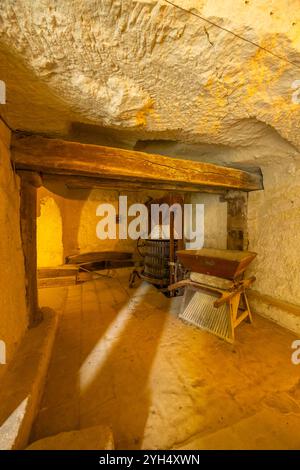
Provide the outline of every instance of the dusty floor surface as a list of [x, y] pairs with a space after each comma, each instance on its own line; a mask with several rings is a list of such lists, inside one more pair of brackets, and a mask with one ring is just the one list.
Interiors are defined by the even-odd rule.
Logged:
[[72, 287], [40, 289], [40, 304], [56, 308], [60, 314], [60, 323], [42, 403], [32, 432], [31, 441], [64, 431], [79, 429], [100, 424], [112, 425], [116, 448], [123, 449], [152, 448], [171, 449], [234, 448], [300, 448], [300, 367], [291, 364], [291, 343], [295, 338], [293, 334], [260, 317], [255, 317], [254, 326], [244, 323], [238, 328], [236, 343], [232, 346], [208, 333], [183, 324], [176, 316], [181, 298], [170, 300], [145, 283], [136, 288], [128, 290], [128, 270], [118, 270], [111, 279], [105, 278]]

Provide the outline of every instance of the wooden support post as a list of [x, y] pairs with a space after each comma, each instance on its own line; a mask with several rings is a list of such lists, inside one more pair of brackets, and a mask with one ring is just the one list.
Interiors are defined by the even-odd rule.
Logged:
[[243, 192], [237, 191], [231, 191], [224, 197], [228, 204], [227, 209], [227, 249], [232, 250], [247, 250], [248, 246], [247, 225], [247, 194]]
[[182, 210], [181, 226], [182, 228], [182, 238], [178, 240], [177, 250], [181, 250], [185, 249], [185, 235], [184, 216], [184, 209], [185, 197], [185, 193], [182, 193], [181, 196], [181, 200], [180, 202], [178, 201], [180, 203]]
[[38, 181], [33, 173], [29, 172], [22, 172], [21, 176], [20, 207], [20, 217], [21, 233], [25, 266], [26, 288], [27, 309], [29, 320], [29, 327], [35, 326], [40, 320], [40, 313], [38, 307], [37, 276], [37, 257], [36, 234], [36, 218], [37, 214], [36, 207], [36, 181]]

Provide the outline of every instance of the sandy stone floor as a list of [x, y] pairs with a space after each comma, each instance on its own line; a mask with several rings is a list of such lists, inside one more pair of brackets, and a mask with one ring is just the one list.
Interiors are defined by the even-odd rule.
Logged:
[[62, 432], [103, 424], [112, 425], [117, 449], [145, 449], [278, 448], [300, 448], [300, 367], [291, 364], [291, 343], [295, 338], [293, 334], [258, 316], [254, 318], [254, 325], [242, 324], [238, 329], [235, 345], [230, 345], [210, 334], [184, 324], [177, 317], [181, 298], [170, 300], [145, 283], [132, 290], [127, 287], [128, 269], [114, 271], [112, 278], [105, 278], [70, 287], [40, 289], [40, 305], [54, 307], [60, 314], [59, 327], [42, 403], [32, 432], [31, 441]]

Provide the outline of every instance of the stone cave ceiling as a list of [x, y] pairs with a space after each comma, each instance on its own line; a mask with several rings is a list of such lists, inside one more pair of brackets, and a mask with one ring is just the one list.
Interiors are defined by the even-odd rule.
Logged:
[[300, 134], [299, 130], [300, 104], [293, 102], [293, 85], [300, 77], [300, 0], [172, 0], [176, 7], [163, 0], [2, 0], [0, 7], [0, 78], [5, 81], [7, 88], [7, 103], [1, 106], [1, 115], [12, 129], [88, 142], [118, 146], [224, 163], [246, 162], [252, 165], [272, 158], [298, 154], [300, 147]]

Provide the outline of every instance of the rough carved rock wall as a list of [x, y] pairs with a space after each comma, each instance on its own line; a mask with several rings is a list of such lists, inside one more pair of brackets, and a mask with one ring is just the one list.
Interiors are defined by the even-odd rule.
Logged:
[[[96, 216], [96, 210], [99, 204], [108, 203], [113, 205], [118, 215], [118, 192], [98, 189], [89, 190], [77, 189], [67, 189], [63, 186], [52, 184], [45, 188], [38, 188], [38, 202], [39, 212], [37, 220], [37, 235], [38, 267], [57, 266], [63, 264], [66, 256], [93, 251], [125, 251], [136, 252], [136, 240], [120, 240], [117, 233], [117, 238], [112, 240], [99, 240], [96, 235], [96, 226], [100, 218]], [[214, 248], [226, 248], [227, 236], [227, 204], [220, 201], [219, 196], [214, 194], [192, 194], [190, 199], [185, 202], [204, 204], [205, 210], [205, 221], [204, 246]], [[127, 192], [128, 202], [128, 208], [131, 204], [147, 202], [150, 198], [154, 199], [165, 196], [165, 192], [158, 191]], [[128, 223], [135, 218], [128, 217]], [[124, 190], [121, 195], [126, 195]]]
[[[198, 13], [286, 59], [282, 60], [223, 30], [215, 27], [163, 1], [147, 0], [78, 0], [57, 2], [53, 0], [2, 0], [1, 5], [1, 54], [8, 67], [1, 66], [1, 72], [8, 84], [8, 104], [5, 110], [6, 119], [15, 128], [47, 132], [67, 134], [72, 123], [78, 122], [126, 130], [136, 139], [159, 138], [187, 142], [249, 147], [257, 138], [257, 123], [272, 127], [285, 139], [299, 149], [300, 139], [295, 123], [300, 116], [300, 106], [292, 103], [292, 83], [300, 77], [300, 14], [297, 1], [272, 1], [272, 7], [268, 1], [195, 1], [173, 0], [179, 5]], [[287, 61], [293, 61], [298, 67], [292, 65]]]
[[[136, 248], [136, 241], [129, 238], [124, 240], [119, 239], [117, 230], [115, 239], [101, 240], [97, 238], [96, 231], [97, 224], [101, 218], [96, 215], [96, 210], [99, 205], [108, 203], [114, 205], [117, 215], [119, 211], [118, 202], [119, 191], [96, 189], [69, 189], [63, 184], [52, 183], [47, 185], [47, 189], [42, 187], [38, 191], [38, 199], [39, 215], [37, 220], [38, 262], [39, 267], [56, 266], [63, 264], [67, 256], [94, 251], [125, 251], [134, 252]], [[134, 203], [143, 203], [149, 199], [162, 197], [165, 193], [161, 191], [151, 191], [129, 192], [122, 191], [122, 195], [128, 195], [128, 207]], [[128, 223], [133, 219], [129, 216]]]
[[[6, 348], [6, 361], [9, 362], [15, 350], [25, 331], [28, 322], [25, 295], [25, 276], [23, 252], [21, 242], [19, 210], [20, 201], [19, 192], [19, 179], [13, 172], [11, 168], [9, 148], [10, 140], [10, 133], [6, 127], [0, 121], [0, 255], [1, 259], [0, 282], [2, 292], [0, 296], [0, 340], [5, 342]], [[2, 365], [0, 368], [0, 375], [5, 371]]]

